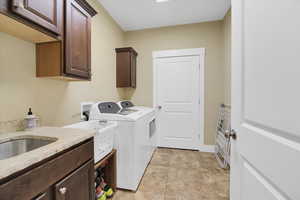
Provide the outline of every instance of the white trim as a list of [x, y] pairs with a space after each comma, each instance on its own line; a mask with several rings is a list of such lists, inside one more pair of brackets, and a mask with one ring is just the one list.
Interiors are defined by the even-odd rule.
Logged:
[[153, 62], [153, 104], [154, 108], [157, 108], [156, 95], [156, 86], [157, 88], [156, 81], [156, 68], [157, 64], [156, 63], [156, 59], [163, 58], [171, 57], [190, 56], [199, 56], [200, 60], [200, 74], [199, 81], [200, 79], [199, 88], [199, 97], [200, 101], [199, 120], [199, 135], [200, 133], [199, 142], [199, 148], [201, 148], [204, 144], [204, 137], [205, 129], [204, 131], [205, 114], [204, 109], [205, 111], [205, 48], [196, 48], [194, 49], [184, 49], [172, 50], [158, 51], [154, 51], [152, 52]]
[[198, 151], [203, 152], [214, 153], [215, 151], [215, 145], [203, 145], [199, 146], [199, 147]]
[[161, 58], [172, 57], [189, 56], [200, 56], [200, 57], [205, 55], [205, 48], [196, 48], [194, 49], [187, 49], [171, 50], [159, 51], [155, 51], [152, 53], [152, 57], [155, 58]]

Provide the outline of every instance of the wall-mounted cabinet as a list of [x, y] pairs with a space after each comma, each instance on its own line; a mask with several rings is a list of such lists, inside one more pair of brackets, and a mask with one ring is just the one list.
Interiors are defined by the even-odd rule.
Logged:
[[62, 35], [62, 31], [63, 11], [63, 0], [48, 0], [44, 1], [28, 0], [12, 0], [12, 6], [11, 4], [12, 12], [13, 12], [33, 22], [58, 35]]
[[84, 0], [44, 0], [40, 1], [36, 0], [0, 0], [0, 31], [5, 32], [25, 40], [36, 43], [36, 49], [37, 63], [36, 76], [67, 80], [91, 80], [91, 18], [98, 13]]
[[66, 61], [65, 66], [65, 74], [72, 75], [89, 79], [91, 78], [91, 18], [95, 13], [91, 11], [91, 12], [78, 2], [74, 0], [67, 0], [66, 13], [66, 24], [65, 47], [65, 56]]
[[119, 48], [115, 49], [117, 54], [116, 57], [116, 80], [117, 88], [136, 88], [136, 66], [138, 53], [131, 47], [127, 47], [125, 48]]
[[65, 33], [62, 41], [43, 43], [36, 44], [37, 68], [37, 77], [46, 77], [58, 79], [75, 80], [91, 80], [91, 17], [95, 15], [96, 11], [89, 6], [85, 1], [79, 0], [65, 0]]
[[28, 41], [35, 42], [42, 42], [53, 41], [61, 39], [63, 32], [63, 12], [64, 0], [46, 0], [42, 1], [30, 0], [1, 0], [0, 5], [0, 31], [5, 32]]

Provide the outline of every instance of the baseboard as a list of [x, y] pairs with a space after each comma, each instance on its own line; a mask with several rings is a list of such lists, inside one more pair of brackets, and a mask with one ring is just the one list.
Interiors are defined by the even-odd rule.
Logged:
[[207, 152], [211, 153], [215, 152], [215, 145], [203, 145], [199, 146], [198, 150], [202, 152]]

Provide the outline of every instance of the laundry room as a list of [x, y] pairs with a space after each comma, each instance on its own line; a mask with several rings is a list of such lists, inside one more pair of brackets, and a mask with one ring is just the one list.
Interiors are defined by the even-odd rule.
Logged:
[[[185, 21], [186, 10], [177, 20], [167, 16], [162, 21], [148, 18], [151, 13], [143, 14], [142, 10], [126, 18], [126, 10], [118, 11], [121, 6], [129, 10], [128, 5], [118, 5], [118, 1], [96, 0], [49, 0], [48, 8], [43, 4], [33, 1], [14, 1], [13, 5], [5, 1], [0, 6], [0, 88], [1, 94], [0, 113], [0, 161], [1, 165], [0, 174], [0, 199], [55, 199], [65, 196], [65, 199], [167, 199], [178, 198], [227, 199], [229, 194], [229, 172], [226, 166], [222, 168], [215, 157], [216, 131], [220, 104], [230, 104], [230, 25], [231, 17], [230, 2], [226, 0], [207, 4], [211, 11], [204, 15], [190, 15], [190, 19]], [[154, 1], [146, 2], [159, 15], [171, 5], [173, 14], [180, 8], [182, 2], [158, 2]], [[182, 184], [190, 182], [191, 193], [183, 191]], [[136, 8], [142, 9], [142, 5], [135, 0]], [[55, 9], [56, 16], [49, 15], [51, 9]], [[45, 178], [43, 173], [50, 174], [53, 178]], [[140, 16], [140, 20], [131, 19], [135, 15]], [[190, 8], [199, 4], [194, 0]], [[78, 177], [83, 177], [81, 183], [77, 182]], [[184, 178], [181, 173], [188, 170]], [[200, 185], [203, 190], [208, 192], [199, 192]], [[42, 184], [38, 176], [45, 180]], [[26, 189], [21, 186], [26, 181]], [[211, 187], [217, 188], [209, 191]]]
[[[263, 57], [255, 54], [265, 48], [257, 48], [267, 40], [268, 54], [273, 52], [267, 36], [274, 29], [258, 23], [261, 32], [253, 26], [265, 15], [251, 1], [245, 0], [247, 6], [242, 8], [240, 0], [113, 0], [1, 0], [0, 5], [0, 183], [0, 200], [214, 200], [225, 200], [276, 199], [266, 197], [264, 193], [250, 191], [280, 191], [286, 199], [296, 200], [297, 193], [285, 187], [277, 180], [276, 166], [273, 172], [262, 159], [258, 159], [252, 147], [257, 144], [265, 159], [274, 164], [269, 151], [262, 151], [264, 144], [255, 142], [266, 132], [259, 132], [258, 128], [274, 133], [271, 138], [279, 137], [292, 130], [287, 128], [291, 119], [286, 121], [273, 112], [275, 107], [286, 116], [297, 116], [286, 113], [278, 100], [285, 101], [270, 87], [271, 79], [267, 84], [261, 77], [264, 73], [259, 66], [275, 65], [275, 71], [267, 70], [279, 76], [279, 64], [270, 61], [281, 58], [276, 53]], [[271, 24], [280, 17], [272, 12], [272, 18], [265, 18], [261, 23]], [[283, 155], [284, 146], [278, 144], [278, 155]], [[256, 66], [239, 72], [241, 65]], [[275, 85], [278, 90], [287, 93], [280, 85]], [[239, 136], [240, 130], [245, 130], [245, 137]], [[262, 63], [256, 63], [257, 58], [266, 60]], [[247, 59], [240, 60], [243, 51]], [[243, 30], [247, 31], [246, 36], [241, 36]], [[243, 25], [240, 19], [248, 22]], [[262, 7], [268, 9], [267, 3]], [[235, 20], [232, 27], [231, 18]], [[261, 100], [258, 96], [269, 100]], [[269, 92], [259, 92], [263, 89]], [[275, 32], [274, 37], [281, 31]]]

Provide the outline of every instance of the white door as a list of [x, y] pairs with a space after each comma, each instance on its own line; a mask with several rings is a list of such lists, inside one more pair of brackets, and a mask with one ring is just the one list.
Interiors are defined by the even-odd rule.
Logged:
[[154, 53], [154, 87], [155, 105], [160, 108], [157, 122], [159, 139], [158, 146], [162, 147], [166, 147], [186, 149], [198, 149], [200, 142], [202, 121], [201, 114], [201, 105], [203, 100], [200, 96], [201, 92], [201, 87], [200, 75], [202, 66], [201, 66], [204, 53], [204, 49], [197, 49], [190, 52], [187, 51], [189, 50], [169, 51], [158, 52]]
[[232, 149], [231, 200], [300, 200], [300, 194], [299, 182], [300, 178], [300, 94], [299, 90], [300, 84], [300, 0], [232, 0], [232, 39], [233, 43], [232, 72], [232, 126], [236, 132], [237, 138], [233, 143]]

